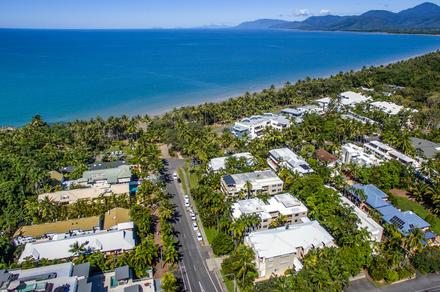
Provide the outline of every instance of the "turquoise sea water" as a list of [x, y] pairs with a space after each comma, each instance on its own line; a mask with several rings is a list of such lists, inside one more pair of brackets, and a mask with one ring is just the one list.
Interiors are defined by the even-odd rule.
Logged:
[[109, 115], [158, 113], [175, 107], [223, 98], [240, 94], [246, 91], [254, 91], [273, 84], [277, 85], [309, 76], [325, 76], [344, 70], [357, 69], [365, 65], [386, 63], [435, 50], [440, 48], [440, 37], [432, 36], [321, 32], [215, 30], [0, 30], [0, 125], [22, 125], [37, 113], [50, 122]]

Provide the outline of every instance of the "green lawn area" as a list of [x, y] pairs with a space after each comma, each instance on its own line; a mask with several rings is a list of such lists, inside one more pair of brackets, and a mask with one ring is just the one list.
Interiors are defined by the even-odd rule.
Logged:
[[198, 187], [199, 178], [197, 174], [193, 173], [190, 173], [189, 177], [190, 181], [190, 189], [194, 189], [194, 188]]
[[228, 290], [228, 292], [234, 292], [234, 282], [233, 280], [229, 280], [224, 277], [224, 274], [222, 269], [221, 271], [222, 277], [226, 287]]
[[178, 175], [181, 180], [182, 187], [186, 195], [188, 193], [188, 189], [185, 177], [184, 170], [182, 168], [178, 168], [177, 171]]
[[217, 230], [215, 228], [209, 227], [205, 227], [207, 228], [204, 228], [205, 233], [207, 237], [209, 243], [212, 244], [213, 241], [217, 234]]
[[434, 215], [422, 205], [414, 201], [408, 199], [404, 197], [392, 196], [392, 201], [396, 204], [397, 208], [398, 207], [404, 211], [408, 211], [406, 210], [412, 211], [422, 218], [426, 220], [427, 222], [431, 224], [431, 230], [435, 232], [436, 234], [440, 234], [440, 218], [439, 218]]

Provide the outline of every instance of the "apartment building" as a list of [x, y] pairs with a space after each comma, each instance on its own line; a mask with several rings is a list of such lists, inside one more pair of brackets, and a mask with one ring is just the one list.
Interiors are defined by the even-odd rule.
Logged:
[[[283, 188], [283, 181], [271, 170], [265, 170], [263, 171], [258, 171], [246, 173], [227, 175], [223, 176], [221, 180], [221, 187], [223, 191], [227, 194], [231, 196], [236, 196], [243, 192], [246, 193], [249, 191], [251, 196], [259, 193], [273, 195], [282, 192]], [[248, 191], [248, 187], [250, 188]]]
[[342, 146], [341, 156], [340, 158], [341, 162], [345, 164], [355, 164], [368, 167], [375, 166], [380, 164], [384, 161], [377, 157], [373, 154], [365, 152], [363, 148], [351, 143], [347, 143]]
[[364, 144], [364, 149], [368, 152], [374, 153], [378, 158], [385, 160], [396, 160], [405, 165], [410, 166], [416, 168], [420, 168], [420, 163], [414, 159], [396, 150], [388, 145], [383, 143], [379, 141], [371, 141]]
[[278, 130], [282, 130], [290, 126], [290, 121], [286, 118], [282, 116], [271, 113], [264, 113], [266, 114], [252, 116], [248, 118], [245, 118], [240, 121], [235, 123], [231, 129], [231, 133], [240, 138], [246, 137], [251, 140], [262, 136], [266, 128], [272, 128]]
[[232, 157], [238, 160], [241, 159], [245, 159], [247, 164], [247, 165], [251, 166], [255, 163], [255, 159], [249, 152], [245, 152], [243, 153], [237, 153], [230, 156], [220, 157], [214, 158], [209, 161], [208, 166], [209, 171], [216, 172], [225, 169], [227, 160]]
[[276, 171], [281, 168], [286, 168], [293, 172], [295, 172], [301, 175], [308, 174], [313, 172], [313, 170], [307, 162], [288, 148], [281, 148], [279, 149], [274, 149], [269, 151], [269, 156], [267, 160], [270, 167]]
[[347, 91], [339, 94], [339, 104], [345, 107], [349, 107], [353, 108], [357, 105], [371, 100], [371, 97], [363, 95], [362, 94], [351, 91]]

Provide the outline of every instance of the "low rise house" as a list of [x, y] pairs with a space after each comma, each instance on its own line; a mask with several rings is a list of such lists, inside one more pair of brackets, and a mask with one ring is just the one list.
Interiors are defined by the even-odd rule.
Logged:
[[335, 246], [333, 237], [316, 221], [310, 221], [305, 223], [297, 224], [279, 228], [253, 232], [245, 237], [245, 244], [253, 249], [256, 256], [255, 260], [258, 273], [260, 278], [267, 278], [273, 275], [284, 275], [285, 270], [292, 269], [299, 271], [302, 267], [301, 259], [313, 248], [319, 248]]
[[266, 113], [262, 115], [251, 116], [250, 118], [245, 118], [240, 121], [235, 123], [231, 130], [232, 134], [239, 138], [248, 137], [246, 138], [253, 139], [258, 138], [262, 136], [266, 128], [272, 128], [278, 130], [282, 130], [290, 126], [290, 121], [281, 115], [277, 115], [272, 113]]
[[147, 270], [147, 276], [141, 279], [134, 279], [133, 274], [131, 270], [128, 265], [120, 267], [116, 268], [113, 272], [105, 273], [104, 276], [104, 287], [105, 291], [114, 292], [153, 292], [157, 291], [155, 285], [153, 277], [153, 270]]
[[274, 149], [269, 151], [269, 156], [267, 160], [268, 164], [272, 169], [277, 170], [281, 168], [286, 168], [293, 172], [295, 172], [301, 175], [313, 173], [313, 169], [310, 166], [304, 159], [297, 155], [291, 150], [288, 148], [281, 148], [279, 149]]
[[327, 167], [331, 167], [331, 168], [336, 166], [336, 161], [337, 163], [338, 158], [324, 149], [321, 148], [316, 150], [315, 155], [316, 158], [327, 166]]
[[400, 113], [400, 111], [404, 110], [404, 107], [391, 102], [383, 101], [378, 101], [370, 103], [370, 106], [374, 109], [378, 110], [390, 115], [396, 115]]
[[363, 148], [351, 143], [347, 143], [342, 146], [341, 157], [340, 159], [343, 164], [355, 164], [368, 167], [375, 166], [380, 164], [384, 161], [377, 157], [373, 154], [365, 152]]
[[27, 243], [19, 259], [19, 264], [29, 258], [38, 261], [44, 258], [49, 260], [64, 259], [79, 255], [72, 252], [72, 246], [76, 243], [84, 249], [78, 253], [84, 252], [88, 253], [97, 251], [105, 253], [118, 253], [133, 249], [135, 246], [134, 232], [131, 230], [114, 230], [110, 231], [106, 231], [64, 238]]
[[351, 91], [346, 91], [348, 92], [343, 92], [339, 94], [339, 102], [341, 106], [352, 108], [359, 104], [367, 102], [371, 100], [371, 97], [363, 95], [362, 94]]
[[388, 145], [383, 143], [379, 141], [371, 141], [364, 144], [364, 149], [369, 152], [374, 153], [378, 157], [384, 160], [396, 160], [405, 165], [410, 166], [415, 168], [419, 168], [421, 164], [414, 159], [398, 151]]
[[332, 103], [332, 99], [330, 97], [327, 97], [323, 98], [315, 100], [315, 104], [316, 102], [320, 108], [321, 106], [321, 108], [324, 112], [328, 110], [331, 103]]
[[114, 184], [118, 184], [129, 183], [131, 179], [132, 174], [130, 165], [121, 165], [114, 168], [109, 168], [90, 170], [84, 172], [82, 177], [76, 181], [77, 184], [86, 185]]
[[363, 124], [367, 124], [372, 125], [377, 124], [377, 122], [371, 119], [357, 114], [352, 112], [348, 112], [346, 113], [341, 115], [341, 118], [347, 120], [353, 120], [359, 122]]
[[365, 202], [370, 208], [375, 209], [391, 205], [387, 200], [388, 199], [388, 195], [374, 185], [372, 184], [364, 185], [360, 184], [356, 184], [347, 190], [358, 203], [363, 200], [361, 194], [363, 193], [366, 198]]
[[353, 211], [359, 219], [358, 227], [361, 228], [365, 228], [370, 234], [370, 240], [380, 243], [383, 235], [383, 227], [367, 214], [359, 208], [347, 198], [341, 195], [340, 196], [342, 203], [348, 205]]
[[214, 158], [209, 161], [208, 165], [208, 169], [211, 171], [215, 172], [226, 169], [226, 165], [227, 159], [232, 157], [238, 160], [239, 159], [245, 159], [248, 165], [251, 166], [255, 163], [255, 159], [249, 152], [246, 152], [242, 153], [237, 153], [230, 156]]
[[71, 204], [75, 203], [79, 200], [84, 199], [88, 199], [93, 200], [105, 196], [120, 195], [129, 193], [129, 183], [123, 183], [121, 184], [100, 184], [89, 187], [74, 189], [60, 191], [49, 193], [43, 193], [38, 196], [38, 200], [41, 201], [45, 200], [46, 198], [53, 202], [64, 204]]
[[321, 106], [315, 105], [306, 105], [302, 106], [293, 108], [286, 108], [281, 111], [282, 114], [292, 119], [293, 119], [296, 124], [299, 124], [303, 122], [303, 119], [306, 114], [315, 114], [322, 115], [325, 113], [325, 109]]
[[381, 214], [384, 221], [389, 224], [394, 225], [397, 229], [402, 235], [407, 236], [411, 233], [413, 229], [419, 228], [423, 231], [427, 231], [430, 226], [430, 224], [417, 215], [411, 211], [407, 211], [403, 212], [397, 209], [393, 205], [389, 205], [376, 209]]
[[88, 281], [90, 267], [89, 263], [74, 265], [70, 262], [52, 265], [28, 269], [22, 270], [0, 270], [0, 292], [13, 291], [60, 291], [83, 292], [92, 292], [92, 283]]
[[264, 202], [260, 199], [256, 198], [238, 201], [232, 205], [232, 215], [235, 220], [244, 215], [258, 214], [261, 219], [260, 229], [268, 229], [271, 225], [271, 223], [283, 216], [286, 218], [286, 225], [302, 223], [301, 219], [307, 217], [308, 210], [302, 202], [288, 193], [275, 195], [266, 202]]
[[412, 137], [411, 139], [410, 137], [413, 146], [416, 150], [418, 156], [423, 157], [421, 158], [431, 159], [433, 158], [440, 153], [440, 143], [435, 143], [425, 139], [415, 138], [417, 137]]
[[283, 181], [271, 170], [265, 170], [263, 171], [257, 171], [253, 172], [229, 175], [223, 176], [221, 180], [221, 186], [223, 191], [227, 194], [231, 196], [236, 196], [241, 193], [245, 193], [249, 192], [251, 196], [259, 193], [273, 195], [282, 192], [283, 188]]

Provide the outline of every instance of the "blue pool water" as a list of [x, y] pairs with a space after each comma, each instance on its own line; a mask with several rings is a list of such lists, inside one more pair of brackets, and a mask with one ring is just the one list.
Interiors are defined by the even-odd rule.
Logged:
[[246, 91], [254, 91], [273, 84], [277, 85], [309, 76], [315, 77], [328, 75], [344, 70], [357, 69], [363, 66], [385, 63], [432, 51], [440, 48], [440, 37], [434, 36], [323, 32], [217, 30], [0, 30], [0, 125], [21, 125], [29, 121], [34, 114], [41, 114], [45, 120], [50, 122], [92, 117], [98, 115], [106, 117], [111, 115], [157, 113], [182, 105], [195, 104], [240, 94]]

